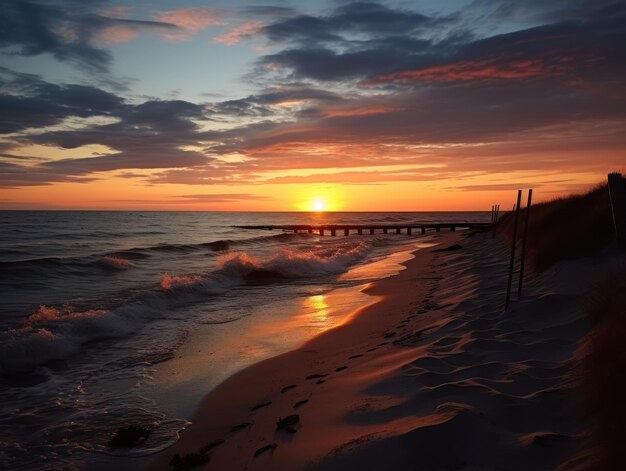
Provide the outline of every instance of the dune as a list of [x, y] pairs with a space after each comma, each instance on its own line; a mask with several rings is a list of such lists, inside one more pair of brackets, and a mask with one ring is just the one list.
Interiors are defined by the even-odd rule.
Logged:
[[558, 263], [540, 273], [530, 273], [523, 298], [515, 300], [507, 312], [503, 311], [508, 263], [506, 242], [486, 234], [440, 234], [438, 249], [458, 245], [454, 250], [419, 249], [398, 275], [375, 282], [366, 289], [378, 301], [354, 313], [349, 321], [316, 337], [298, 349], [251, 366], [228, 379], [205, 397], [192, 424], [178, 443], [158, 456], [151, 469], [190, 469], [198, 464], [212, 470], [385, 470], [503, 470], [586, 469], [589, 459], [579, 451], [588, 426], [579, 406], [572, 369], [572, 356], [589, 327], [582, 313], [581, 299], [590, 283], [606, 266], [602, 258], [615, 254]]

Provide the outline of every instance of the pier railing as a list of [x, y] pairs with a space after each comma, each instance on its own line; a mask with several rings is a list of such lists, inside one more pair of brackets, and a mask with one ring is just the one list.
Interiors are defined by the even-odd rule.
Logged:
[[285, 232], [317, 234], [321, 236], [328, 235], [335, 236], [340, 233], [346, 236], [353, 234], [359, 235], [380, 233], [387, 234], [391, 233], [412, 235], [414, 231], [424, 234], [428, 231], [436, 231], [447, 230], [454, 231], [458, 229], [471, 229], [482, 228], [487, 229], [491, 227], [492, 223], [449, 222], [451, 223], [391, 224], [339, 224], [331, 225], [327, 224], [315, 225], [253, 225], [235, 226], [236, 228], [250, 230], [280, 230]]

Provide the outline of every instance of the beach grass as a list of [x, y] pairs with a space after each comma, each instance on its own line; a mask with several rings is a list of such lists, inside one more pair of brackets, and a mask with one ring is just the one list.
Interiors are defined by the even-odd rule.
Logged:
[[[599, 184], [586, 193], [552, 200], [534, 205], [531, 208], [527, 247], [529, 260], [536, 270], [543, 271], [559, 261], [580, 258], [597, 254], [607, 247], [615, 238], [608, 188], [607, 184]], [[499, 222], [499, 230], [510, 239], [512, 237], [514, 220], [513, 213], [506, 213]], [[521, 229], [525, 220], [527, 208], [523, 208], [520, 213], [520, 229], [518, 229], [518, 240], [521, 236]]]
[[579, 367], [581, 382], [580, 386], [584, 403], [592, 421], [591, 436], [599, 464], [599, 469], [606, 470], [620, 469], [623, 464], [623, 439], [626, 434], [626, 351], [623, 344], [626, 337], [626, 267], [622, 267], [600, 282], [590, 291], [585, 306], [585, 313], [593, 327], [592, 331], [588, 334], [583, 349], [584, 354]]

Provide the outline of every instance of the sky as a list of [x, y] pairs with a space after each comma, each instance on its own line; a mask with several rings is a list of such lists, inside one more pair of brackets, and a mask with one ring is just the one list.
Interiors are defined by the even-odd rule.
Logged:
[[190, 1], [4, 0], [0, 4], [0, 209], [69, 209], [283, 211], [319, 209], [361, 211], [489, 210], [493, 203], [512, 206], [517, 188], [534, 188], [538, 201], [583, 191], [604, 180], [608, 171], [626, 171], [626, 0], [417, 0], [413, 1], [271, 0]]

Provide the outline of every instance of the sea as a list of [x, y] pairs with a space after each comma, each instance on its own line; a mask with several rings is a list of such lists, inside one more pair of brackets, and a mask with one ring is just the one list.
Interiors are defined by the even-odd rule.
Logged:
[[[201, 399], [213, 388], [238, 371], [257, 362], [298, 347], [311, 338], [346, 321], [358, 309], [376, 300], [361, 291], [371, 282], [397, 273], [415, 250], [433, 246], [432, 235], [387, 234], [336, 236], [237, 228], [242, 225], [321, 224], [381, 224], [443, 222], [489, 222], [489, 212], [279, 212], [0, 211], [0, 468], [49, 470], [100, 469], [143, 469], [158, 452], [173, 444], [190, 423]], [[109, 446], [118, 429], [138, 424], [152, 430], [146, 440], [135, 448], [115, 449]]]

